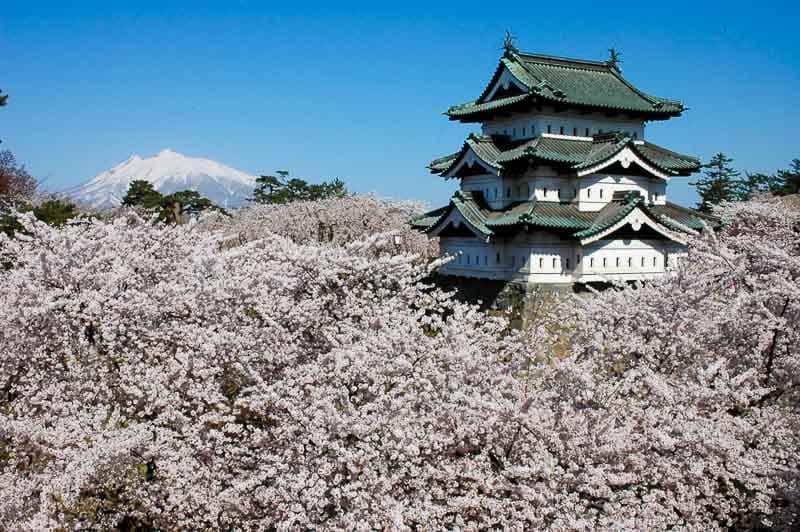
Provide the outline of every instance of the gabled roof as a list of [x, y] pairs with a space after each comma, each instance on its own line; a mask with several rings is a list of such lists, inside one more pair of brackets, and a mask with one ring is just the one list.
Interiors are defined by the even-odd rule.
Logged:
[[481, 192], [457, 191], [449, 205], [415, 218], [411, 222], [412, 227], [430, 233], [435, 233], [444, 228], [453, 213], [457, 212], [476, 234], [488, 237], [501, 233], [513, 233], [528, 227], [547, 229], [564, 234], [569, 238], [585, 241], [612, 229], [638, 209], [666, 236], [687, 235], [706, 226], [716, 227], [720, 224], [717, 219], [677, 205], [671, 204], [657, 206], [645, 204], [644, 199], [637, 192], [615, 193], [614, 199], [601, 210], [592, 212], [579, 211], [574, 203], [565, 203], [533, 201], [515, 203], [502, 210], [492, 210], [486, 205]]
[[[640, 90], [623, 78], [618, 68], [609, 63], [556, 57], [508, 50], [501, 60], [491, 80], [477, 100], [451, 107], [445, 114], [454, 120], [469, 122], [485, 119], [498, 110], [513, 110], [531, 104], [551, 103], [581, 108], [622, 112], [641, 115], [649, 119], [664, 119], [679, 115], [686, 109], [681, 102], [649, 95]], [[492, 90], [504, 72], [508, 72], [525, 90], [522, 94], [509, 95]]]
[[428, 166], [432, 173], [452, 177], [449, 173], [457, 169], [469, 152], [485, 166], [501, 174], [518, 162], [523, 160], [561, 165], [577, 175], [591, 173], [622, 159], [623, 164], [635, 162], [659, 177], [667, 178], [674, 175], [688, 175], [700, 168], [701, 162], [693, 157], [679, 154], [644, 141], [640, 141], [622, 133], [608, 133], [589, 137], [569, 137], [558, 135], [542, 134], [532, 139], [520, 142], [511, 143], [503, 136], [480, 136], [470, 135], [459, 152], [433, 161]]

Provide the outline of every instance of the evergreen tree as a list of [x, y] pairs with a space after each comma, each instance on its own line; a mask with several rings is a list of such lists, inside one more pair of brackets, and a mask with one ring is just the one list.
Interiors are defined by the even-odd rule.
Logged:
[[122, 205], [129, 207], [141, 207], [147, 209], [157, 209], [161, 207], [163, 199], [162, 194], [155, 190], [150, 182], [143, 180], [135, 180], [130, 183], [129, 188], [122, 201]]
[[59, 227], [63, 225], [69, 220], [78, 216], [77, 206], [71, 202], [59, 199], [52, 199], [43, 202], [36, 206], [33, 210], [34, 215], [40, 220], [52, 226]]
[[740, 178], [740, 173], [732, 167], [733, 159], [720, 152], [713, 156], [711, 160], [703, 166], [704, 174], [695, 182], [690, 184], [696, 187], [701, 199], [697, 206], [701, 212], [711, 212], [713, 207], [727, 201], [734, 201], [742, 199], [746, 194], [746, 188]]
[[205, 210], [209, 209], [216, 208], [209, 199], [205, 198], [196, 191], [186, 190], [173, 193], [163, 197], [161, 204], [159, 216], [160, 220], [172, 223], [182, 223], [185, 221], [184, 216], [194, 216]]
[[[284, 186], [279, 177], [270, 175], [263, 175], [256, 179], [257, 184], [252, 198], [249, 201], [262, 204], [271, 203], [279, 203], [276, 200], [282, 191]], [[284, 177], [288, 175], [288, 172], [282, 171], [276, 172]]]
[[800, 159], [793, 159], [788, 169], [778, 171], [777, 176], [783, 186], [778, 193], [781, 195], [795, 194], [800, 193]]
[[344, 182], [337, 178], [329, 182], [324, 182], [317, 184], [310, 184], [306, 181], [298, 178], [289, 178], [289, 173], [285, 171], [277, 171], [278, 176], [262, 175], [256, 180], [257, 185], [251, 200], [256, 203], [283, 204], [295, 201], [312, 201], [330, 198], [340, 198], [346, 196], [347, 192]]

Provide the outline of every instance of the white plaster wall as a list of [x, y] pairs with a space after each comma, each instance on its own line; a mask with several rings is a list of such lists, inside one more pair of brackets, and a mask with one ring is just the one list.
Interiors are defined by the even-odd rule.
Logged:
[[658, 178], [651, 178], [640, 176], [625, 176], [599, 173], [579, 178], [578, 208], [582, 211], [596, 211], [601, 209], [612, 200], [614, 192], [621, 191], [637, 191], [644, 197], [646, 202], [661, 205], [666, 204], [666, 181]]
[[456, 259], [441, 268], [443, 274], [492, 279], [510, 280], [514, 279], [543, 284], [647, 279], [663, 275], [687, 254], [684, 247], [672, 242], [660, 240], [600, 240], [584, 247], [574, 241], [562, 241], [557, 236], [544, 232], [520, 233], [511, 239], [489, 242], [476, 238], [458, 238], [446, 237], [440, 239], [441, 255], [450, 254]]
[[501, 209], [514, 202], [532, 200], [559, 202], [576, 202], [580, 211], [598, 211], [611, 201], [615, 191], [637, 191], [644, 197], [646, 202], [661, 205], [665, 204], [667, 183], [663, 179], [640, 176], [630, 176], [598, 173], [580, 178], [568, 177], [557, 174], [552, 168], [540, 167], [519, 177], [500, 177], [489, 174], [462, 178], [461, 189], [465, 191], [482, 191], [489, 206], [493, 209]]
[[650, 278], [664, 274], [669, 268], [674, 266], [686, 253], [685, 247], [670, 241], [656, 240], [636, 240], [608, 239], [597, 241], [582, 248], [582, 255], [580, 264], [575, 273], [576, 279], [583, 282], [600, 281], [608, 279], [630, 280]]
[[602, 132], [617, 131], [627, 132], [639, 139], [645, 139], [645, 121], [632, 119], [622, 115], [618, 117], [608, 117], [604, 114], [595, 112], [584, 114], [568, 111], [557, 113], [545, 106], [541, 112], [524, 113], [514, 113], [510, 117], [491, 120], [482, 124], [482, 132], [487, 135], [496, 134], [505, 134], [514, 139], [532, 138], [544, 133], [561, 134], [571, 136], [591, 136]]

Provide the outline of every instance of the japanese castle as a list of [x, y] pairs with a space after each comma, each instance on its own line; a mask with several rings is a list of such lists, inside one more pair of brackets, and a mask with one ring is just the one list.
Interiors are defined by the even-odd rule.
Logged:
[[647, 95], [622, 77], [616, 52], [611, 49], [611, 59], [603, 62], [562, 58], [521, 52], [507, 39], [505, 51], [489, 83], [475, 101], [451, 107], [446, 113], [450, 120], [480, 124], [481, 134], [470, 134], [458, 152], [430, 162], [430, 171], [447, 179], [459, 179], [460, 186], [448, 205], [413, 220], [411, 225], [439, 238], [441, 254], [453, 255], [454, 260], [440, 268], [441, 274], [542, 284], [563, 284], [645, 279], [663, 274], [674, 260], [685, 253], [687, 237], [714, 221], [695, 211], [668, 202], [666, 188], [672, 176], [687, 176], [700, 168], [700, 161], [645, 141], [645, 123], [678, 117], [686, 108], [678, 101]]

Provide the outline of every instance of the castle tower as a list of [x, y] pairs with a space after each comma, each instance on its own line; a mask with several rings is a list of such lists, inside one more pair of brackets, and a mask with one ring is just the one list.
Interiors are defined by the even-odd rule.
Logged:
[[509, 41], [489, 84], [476, 100], [452, 107], [446, 113], [450, 120], [480, 124], [481, 134], [470, 134], [459, 151], [431, 162], [428, 169], [446, 179], [459, 179], [459, 189], [448, 205], [413, 220], [411, 225], [440, 239], [441, 253], [455, 256], [439, 273], [461, 276], [554, 284], [645, 279], [663, 274], [672, 262], [685, 253], [687, 237], [713, 221], [698, 212], [667, 202], [667, 185], [673, 176], [687, 176], [700, 168], [700, 161], [645, 141], [646, 123], [680, 116], [686, 108], [680, 102], [645, 94], [622, 77], [616, 52], [605, 62], [570, 59], [520, 52]]

